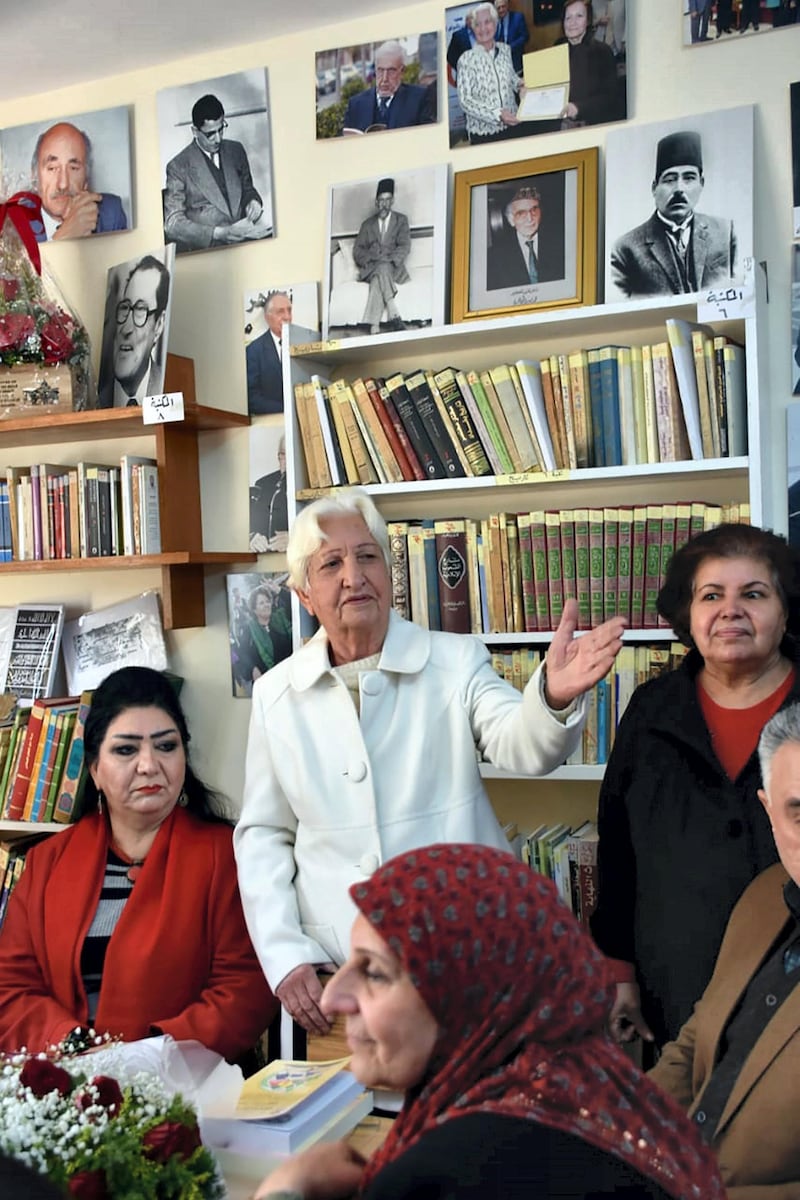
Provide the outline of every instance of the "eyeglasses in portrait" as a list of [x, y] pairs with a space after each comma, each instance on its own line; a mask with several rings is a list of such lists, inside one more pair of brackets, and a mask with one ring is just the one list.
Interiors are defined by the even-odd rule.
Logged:
[[162, 90], [157, 95], [160, 153], [164, 184], [162, 201], [165, 242], [174, 244], [179, 254], [255, 241], [274, 236], [270, 119], [266, 69], [258, 68]]
[[318, 140], [346, 136], [390, 131], [435, 123], [438, 119], [438, 32], [425, 32], [400, 35], [317, 52], [315, 58], [316, 76], [316, 136]]
[[611, 131], [606, 140], [605, 301], [696, 293], [743, 278], [744, 262], [753, 255], [753, 174], [754, 110], [751, 105]]
[[454, 176], [454, 208], [452, 265], [452, 322], [593, 303], [596, 297], [597, 271], [597, 186], [598, 152], [594, 147], [587, 150], [460, 172]]
[[126, 105], [74, 115], [62, 116], [6, 129], [0, 131], [0, 156], [5, 181], [11, 191], [34, 191], [41, 199], [41, 219], [33, 229], [38, 242], [76, 238], [129, 230], [134, 227], [132, 166], [130, 137], [131, 111]]
[[445, 14], [448, 114], [451, 147], [462, 147], [622, 121], [627, 118], [627, 45], [625, 0], [566, 0], [564, 4], [532, 0], [499, 0], [447, 7]]
[[443, 323], [445, 307], [448, 167], [435, 166], [332, 185], [329, 192], [325, 278], [323, 297], [323, 338], [341, 338], [391, 333]]
[[105, 310], [98, 385], [98, 408], [141, 406], [144, 397], [163, 393], [175, 257], [175, 246], [162, 246], [143, 255], [111, 267], [108, 272]]

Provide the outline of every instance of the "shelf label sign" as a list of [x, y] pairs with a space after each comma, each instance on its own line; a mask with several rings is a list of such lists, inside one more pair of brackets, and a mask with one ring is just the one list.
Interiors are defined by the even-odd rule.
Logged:
[[704, 322], [725, 319], [746, 318], [755, 314], [755, 287], [753, 258], [746, 258], [744, 265], [744, 278], [742, 282], [732, 282], [730, 286], [723, 286], [710, 290], [698, 300], [697, 313], [698, 321]]
[[142, 399], [143, 424], [153, 424], [180, 421], [184, 420], [184, 399], [182, 391], [164, 394], [147, 396]]

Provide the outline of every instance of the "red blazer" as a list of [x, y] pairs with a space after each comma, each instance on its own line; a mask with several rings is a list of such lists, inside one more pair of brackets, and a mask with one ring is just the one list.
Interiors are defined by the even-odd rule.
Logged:
[[[231, 830], [227, 825], [204, 822], [177, 807], [160, 829], [108, 944], [94, 1028], [131, 1041], [152, 1035], [154, 1026], [177, 1040], [195, 1039], [232, 1061], [254, 1045], [279, 1008], [265, 980], [246, 930], [238, 891]], [[63, 1039], [75, 1026], [89, 1024], [86, 996], [80, 973], [81, 949], [96, 908], [105, 870], [108, 840], [106, 821], [94, 814], [29, 851], [23, 874], [10, 899], [0, 938], [0, 1050], [11, 1051], [24, 1046], [36, 1052]]]

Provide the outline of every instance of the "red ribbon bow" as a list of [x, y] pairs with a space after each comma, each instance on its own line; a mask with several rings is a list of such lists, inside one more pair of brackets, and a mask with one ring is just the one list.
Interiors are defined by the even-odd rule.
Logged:
[[15, 226], [37, 274], [41, 275], [41, 261], [39, 247], [32, 226], [34, 221], [42, 222], [41, 198], [34, 192], [18, 192], [0, 205], [0, 236], [7, 218]]

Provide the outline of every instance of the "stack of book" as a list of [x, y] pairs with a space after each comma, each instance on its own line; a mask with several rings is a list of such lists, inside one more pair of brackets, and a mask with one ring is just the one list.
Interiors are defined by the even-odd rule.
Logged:
[[83, 759], [83, 732], [93, 693], [88, 691], [77, 697], [37, 699], [30, 709], [19, 708], [10, 725], [0, 728], [0, 819], [38, 823], [52, 822], [67, 823], [72, 819], [81, 796], [86, 777]]
[[349, 1058], [327, 1062], [316, 1062], [276, 1060], [245, 1081], [234, 1113], [220, 1112], [207, 1105], [201, 1123], [203, 1140], [221, 1158], [220, 1151], [229, 1158], [257, 1159], [261, 1178], [266, 1174], [265, 1156], [292, 1154], [318, 1141], [333, 1141], [346, 1135], [372, 1110], [373, 1098], [345, 1067]]
[[745, 357], [743, 347], [705, 327], [670, 317], [662, 342], [640, 346], [606, 345], [533, 360], [522, 359], [480, 371], [449, 368], [327, 382], [314, 374], [309, 382], [295, 384], [295, 402], [310, 488], [511, 474], [741, 456], [747, 454]]
[[594, 628], [613, 615], [625, 616], [630, 627], [646, 629], [662, 624], [655, 605], [670, 558], [689, 538], [724, 521], [749, 522], [749, 504], [716, 505], [690, 501], [676, 504], [608, 507], [600, 509], [537, 510], [526, 513], [495, 513], [484, 519], [389, 522], [392, 602], [399, 614], [427, 628], [459, 633], [536, 633], [557, 628], [566, 598], [577, 598], [580, 630]]
[[44, 463], [23, 467], [6, 467], [4, 482], [0, 486], [0, 561], [45, 560], [160, 553], [160, 532], [158, 472], [155, 460], [124, 454], [118, 466], [81, 462], [72, 467]]

